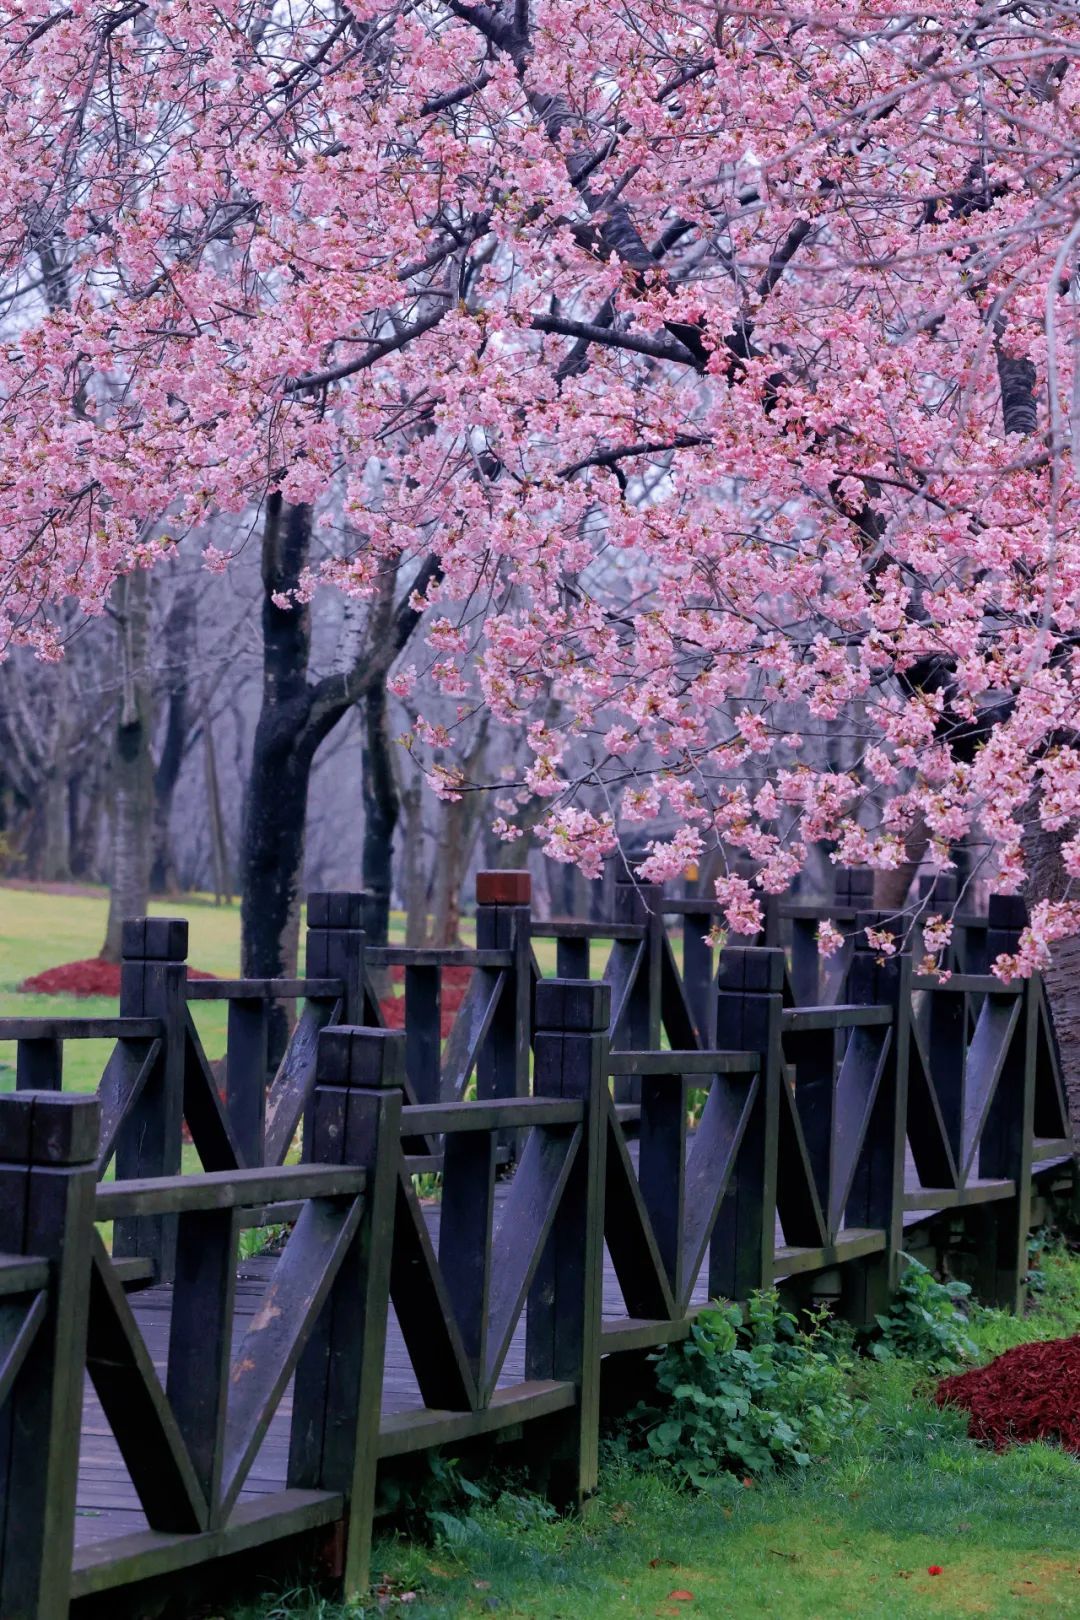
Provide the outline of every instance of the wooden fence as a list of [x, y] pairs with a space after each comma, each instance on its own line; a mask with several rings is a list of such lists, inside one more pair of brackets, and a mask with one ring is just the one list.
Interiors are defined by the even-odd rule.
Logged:
[[[885, 1304], [906, 1248], [917, 1246], [970, 1276], [982, 1298], [1014, 1307], [1022, 1295], [1029, 1229], [1071, 1181], [1072, 1145], [1053, 1029], [1039, 980], [1003, 984], [987, 972], [998, 951], [1013, 949], [1024, 918], [1016, 900], [992, 899], [986, 918], [957, 916], [947, 978], [916, 975], [910, 956], [870, 950], [862, 874], [844, 874], [833, 901], [774, 907], [768, 943], [710, 949], [715, 905], [624, 881], [609, 922], [533, 922], [525, 874], [491, 873], [479, 879], [475, 950], [365, 949], [356, 894], [310, 896], [305, 978], [283, 981], [188, 979], [186, 923], [153, 918], [127, 924], [118, 1018], [0, 1020], [0, 1039], [17, 1043], [16, 1091], [0, 1098], [0, 1608], [4, 1620], [47, 1620], [136, 1594], [181, 1569], [226, 1575], [240, 1559], [283, 1546], [354, 1592], [365, 1582], [378, 1478], [431, 1448], [519, 1442], [560, 1503], [578, 1502], [595, 1487], [601, 1394], [639, 1354], [681, 1338], [704, 1300], [778, 1284], [796, 1303], [823, 1296], [860, 1321]], [[114, 1042], [96, 1097], [63, 1091], [64, 1046], [85, 1037]], [[209, 999], [228, 1002], [225, 1064], [207, 1061], [190, 1005]], [[404, 968], [405, 1029], [380, 1028], [376, 979]], [[440, 1038], [441, 974], [454, 966], [472, 975], [449, 1036]], [[266, 1074], [271, 1010], [302, 1002], [277, 1074]], [[840, 958], [819, 959], [815, 934], [827, 915], [846, 937]], [[277, 1251], [238, 1261], [242, 1234], [270, 1227]], [[555, 939], [556, 977], [541, 973], [536, 945]], [[202, 1170], [181, 1174], [187, 1137]]]

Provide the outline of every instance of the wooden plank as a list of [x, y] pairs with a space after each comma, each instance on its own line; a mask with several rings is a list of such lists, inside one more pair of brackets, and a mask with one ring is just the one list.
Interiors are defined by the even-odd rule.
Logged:
[[886, 1247], [886, 1235], [883, 1230], [850, 1228], [842, 1230], [833, 1242], [811, 1247], [795, 1246], [781, 1246], [776, 1251], [774, 1265], [777, 1278], [821, 1270], [884, 1252]]
[[836, 1076], [834, 1121], [832, 1136], [827, 1215], [829, 1233], [835, 1235], [839, 1232], [892, 1044], [892, 1030], [855, 1029], [852, 1033]]
[[580, 1102], [538, 1098], [520, 1099], [510, 1097], [483, 1102], [452, 1102], [428, 1105], [410, 1105], [402, 1108], [402, 1125], [408, 1136], [478, 1132], [521, 1127], [569, 1125], [581, 1122], [584, 1107]]
[[671, 1318], [677, 1314], [675, 1301], [623, 1133], [616, 1119], [614, 1106], [609, 1100], [605, 1103], [609, 1130], [604, 1208], [604, 1232], [610, 1258], [630, 1316], [644, 1319]]
[[657, 1051], [610, 1051], [607, 1060], [608, 1074], [658, 1077], [668, 1075], [679, 1077], [696, 1075], [711, 1076], [720, 1074], [751, 1075], [759, 1072], [761, 1065], [760, 1054], [751, 1052], [682, 1050], [661, 1050]]
[[162, 1054], [162, 1041], [157, 1038], [146, 1040], [125, 1038], [119, 1041], [109, 1058], [98, 1089], [101, 1106], [101, 1129], [98, 1158], [99, 1174], [104, 1172], [115, 1150], [116, 1139], [125, 1119], [136, 1103]]
[[268, 1288], [235, 1356], [230, 1377], [230, 1396], [226, 1418], [219, 1522], [225, 1522], [233, 1506], [340, 1266], [358, 1227], [362, 1212], [362, 1200], [356, 1197], [344, 1204], [316, 1197], [306, 1205], [277, 1262]]
[[341, 981], [336, 978], [268, 978], [200, 980], [188, 978], [186, 988], [187, 1001], [248, 1001], [252, 1000], [275, 1001], [308, 998], [335, 1000], [341, 996]]
[[417, 1411], [394, 1414], [383, 1419], [380, 1431], [379, 1454], [381, 1458], [398, 1457], [462, 1441], [573, 1409], [577, 1401], [577, 1389], [573, 1381], [528, 1379], [504, 1389], [495, 1390], [487, 1406], [475, 1411], [442, 1410], [428, 1407]]
[[211, 1172], [239, 1168], [244, 1162], [238, 1144], [233, 1138], [226, 1109], [189, 1010], [185, 1008], [185, 1042], [183, 1092], [184, 1117], [194, 1145], [205, 1170]]
[[908, 1078], [907, 1136], [920, 1182], [928, 1186], [958, 1186], [959, 1178], [952, 1150], [935, 1087], [932, 1083], [930, 1068], [919, 1023], [913, 1018], [910, 1024], [910, 1044]]
[[267, 1079], [269, 1056], [269, 1005], [264, 999], [238, 998], [228, 1002], [227, 1044], [225, 1066], [225, 1108], [229, 1132], [241, 1162], [251, 1167], [265, 1163], [264, 1147]]
[[828, 1239], [814, 1176], [795, 1099], [788, 1084], [781, 1082], [780, 1093], [776, 1195], [777, 1207], [787, 1244], [800, 1247], [824, 1246]]
[[36, 1018], [6, 1017], [0, 1019], [0, 1041], [24, 1041], [47, 1040], [64, 1041], [84, 1039], [153, 1039], [162, 1036], [163, 1026], [161, 1019], [136, 1017]]
[[934, 1211], [965, 1206], [1015, 1196], [1016, 1189], [1014, 1181], [1008, 1179], [988, 1180], [970, 1181], [961, 1188], [917, 1188], [907, 1190], [904, 1195], [904, 1208], [910, 1211], [919, 1210]]
[[658, 1252], [673, 1295], [677, 1301], [681, 1296], [687, 1127], [685, 1081], [673, 1085], [669, 1076], [642, 1075], [638, 1162], [638, 1183]]
[[631, 924], [610, 922], [592, 923], [566, 919], [559, 919], [547, 922], [535, 921], [532, 926], [532, 939], [568, 939], [607, 942], [636, 942], [641, 940], [644, 930], [640, 923]]
[[432, 969], [461, 967], [503, 970], [513, 967], [512, 951], [499, 949], [482, 950], [457, 947], [422, 947], [388, 946], [384, 947], [368, 947], [366, 955], [371, 966], [399, 966]]
[[423, 1214], [403, 1167], [399, 1173], [394, 1230], [391, 1295], [400, 1328], [424, 1402], [431, 1407], [472, 1410], [477, 1406], [477, 1389]]
[[682, 977], [679, 973], [667, 934], [662, 932], [659, 937], [659, 988], [661, 1025], [671, 1046], [675, 1048], [692, 1049], [703, 1045]]
[[887, 1006], [872, 1006], [849, 1004], [838, 1004], [831, 1006], [785, 1008], [782, 1014], [782, 1026], [785, 1034], [795, 1036], [805, 1033], [889, 1024], [892, 1020], [892, 1009]]
[[15, 1088], [19, 1091], [58, 1091], [62, 1090], [63, 1044], [56, 1035], [32, 1038], [23, 1038], [17, 1042]]
[[441, 976], [439, 967], [430, 965], [408, 965], [405, 970], [406, 1074], [411, 1092], [418, 1103], [429, 1104], [445, 1100], [441, 1080]]
[[677, 1283], [677, 1298], [683, 1310], [687, 1309], [762, 1086], [761, 1078], [753, 1077], [749, 1083], [719, 1076], [710, 1089], [690, 1152], [686, 1176], [680, 1271]]
[[0, 1253], [0, 1297], [21, 1293], [31, 1293], [47, 1288], [50, 1278], [50, 1266], [48, 1261], [41, 1258]]
[[966, 1057], [966, 1082], [963, 1104], [960, 1162], [961, 1174], [966, 1181], [975, 1166], [984, 1127], [1018, 1024], [1023, 1003], [1016, 997], [1000, 998], [994, 995], [986, 995]]
[[226, 1526], [198, 1534], [171, 1534], [145, 1530], [96, 1543], [77, 1550], [70, 1593], [74, 1601], [138, 1582], [192, 1568], [222, 1556], [237, 1553], [338, 1522], [344, 1509], [341, 1495], [333, 1492], [282, 1490], [255, 1502], [247, 1502], [235, 1508]]
[[486, 970], [477, 970], [472, 976], [450, 1033], [443, 1056], [443, 1090], [446, 1095], [457, 1098], [461, 1096], [475, 1067], [481, 1046], [487, 1035], [508, 982], [506, 971], [490, 973]]
[[95, 1219], [104, 1221], [124, 1216], [232, 1209], [312, 1198], [357, 1195], [365, 1186], [365, 1172], [346, 1166], [302, 1165], [228, 1171], [104, 1184], [97, 1189]]
[[499, 1375], [555, 1219], [556, 1214], [584, 1136], [580, 1124], [569, 1130], [540, 1128], [530, 1135], [509, 1189], [499, 1224], [491, 1239], [490, 1319], [486, 1362], [479, 1390], [481, 1403], [489, 1399]]
[[156, 1529], [191, 1532], [206, 1528], [209, 1509], [179, 1428], [129, 1304], [98, 1234], [94, 1234], [86, 1366], [149, 1523]]
[[486, 1361], [489, 1317], [489, 1294], [493, 1247], [494, 1184], [498, 1141], [495, 1133], [489, 1129], [481, 1134], [451, 1135], [446, 1142], [439, 1230], [439, 1264], [472, 1373], [479, 1384]]
[[16, 1300], [9, 1297], [0, 1302], [0, 1408], [7, 1401], [27, 1355], [46, 1317], [48, 1306], [48, 1294], [42, 1289], [27, 1300]]
[[185, 1212], [179, 1220], [176, 1269], [169, 1336], [166, 1394], [209, 1512], [204, 1528], [214, 1528], [222, 1521], [217, 1509], [221, 1488], [236, 1273], [237, 1228], [233, 1209]]
[[1024, 981], [1014, 981], [1008, 984], [991, 974], [981, 975], [954, 973], [945, 981], [934, 975], [912, 975], [912, 991], [926, 991], [938, 995], [993, 994], [997, 996], [1022, 996], [1024, 992]]
[[265, 1162], [269, 1165], [280, 1165], [288, 1153], [301, 1118], [315, 1087], [319, 1032], [326, 1026], [337, 1023], [342, 1009], [341, 1000], [329, 1001], [309, 999], [299, 1020], [269, 1090], [265, 1112]]

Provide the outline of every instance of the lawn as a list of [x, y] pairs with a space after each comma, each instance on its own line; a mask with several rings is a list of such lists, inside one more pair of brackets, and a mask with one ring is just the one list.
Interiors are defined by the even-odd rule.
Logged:
[[[609, 1461], [597, 1499], [582, 1520], [556, 1519], [535, 1499], [509, 1491], [467, 1512], [464, 1507], [437, 1521], [430, 1541], [383, 1540], [374, 1559], [381, 1590], [363, 1605], [345, 1609], [301, 1593], [284, 1594], [233, 1614], [231, 1620], [364, 1620], [382, 1614], [417, 1620], [461, 1620], [495, 1614], [519, 1620], [609, 1620], [630, 1616], [759, 1616], [774, 1620], [904, 1620], [908, 1617], [1080, 1616], [1080, 1461], [1046, 1445], [1019, 1447], [998, 1457], [968, 1441], [960, 1414], [939, 1412], [927, 1399], [933, 1381], [918, 1364], [861, 1362], [855, 1377], [865, 1408], [855, 1434], [829, 1460], [791, 1476], [748, 1485], [734, 1478], [717, 1496], [688, 1494], [657, 1473]], [[1059, 1253], [1046, 1259], [1046, 1290], [1024, 1320], [977, 1311], [971, 1333], [985, 1357], [1024, 1339], [1080, 1332], [1080, 1258]]]

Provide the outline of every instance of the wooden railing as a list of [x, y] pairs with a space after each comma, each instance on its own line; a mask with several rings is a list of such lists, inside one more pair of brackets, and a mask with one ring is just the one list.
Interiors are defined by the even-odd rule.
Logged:
[[[985, 1300], [1020, 1302], [1030, 1221], [1070, 1168], [1072, 1144], [1052, 1023], [1039, 979], [1004, 984], [985, 970], [997, 951], [1014, 949], [1022, 917], [1011, 901], [960, 927], [950, 979], [914, 976], [910, 955], [871, 950], [858, 886], [818, 909], [848, 932], [842, 970], [818, 960], [805, 902], [789, 907], [787, 944], [706, 947], [712, 903], [625, 883], [608, 923], [532, 923], [523, 874], [484, 875], [473, 951], [365, 950], [357, 896], [312, 896], [305, 979], [189, 981], [185, 923], [154, 918], [127, 925], [119, 1018], [0, 1021], [0, 1038], [17, 1042], [16, 1091], [0, 1099], [0, 1616], [55, 1620], [86, 1600], [274, 1545], [304, 1546], [352, 1592], [365, 1580], [378, 1473], [431, 1448], [516, 1440], [559, 1502], [578, 1502], [596, 1486], [601, 1383], [611, 1370], [686, 1334], [702, 1302], [777, 1284], [796, 1306], [822, 1294], [859, 1321], [882, 1308], [913, 1241], [967, 1272]], [[75, 1544], [83, 1390], [88, 1382], [97, 1403], [82, 1448], [115, 1443], [131, 1499], [117, 1531]], [[114, 1041], [96, 1098], [63, 1092], [65, 1044], [89, 1037]], [[236, 1270], [240, 1233], [273, 1224], [280, 1253], [259, 1259], [244, 1287], [257, 1295], [240, 1320]], [[217, 1070], [206, 1060], [188, 1002], [228, 1002], [227, 1057]], [[373, 972], [405, 968], [405, 1030], [379, 1028]], [[467, 965], [473, 976], [449, 1038], [439, 1038], [439, 973]], [[304, 1002], [277, 1074], [267, 1075], [268, 1029], [275, 1004]], [[557, 976], [542, 974], [534, 946], [555, 938]], [[180, 1174], [185, 1125], [203, 1170]], [[436, 1177], [438, 1204], [419, 1192], [419, 1170]], [[252, 1471], [269, 1443], [280, 1464]]]

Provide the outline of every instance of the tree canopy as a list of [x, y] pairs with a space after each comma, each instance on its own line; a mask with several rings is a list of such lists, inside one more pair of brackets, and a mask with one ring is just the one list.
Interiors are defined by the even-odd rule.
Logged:
[[[548, 852], [594, 872], [624, 824], [662, 819], [644, 875], [670, 878], [718, 839], [753, 865], [718, 882], [732, 928], [756, 928], [760, 893], [784, 888], [822, 838], [846, 864], [901, 865], [914, 840], [942, 868], [965, 838], [992, 850], [998, 888], [1023, 884], [1025, 819], [1061, 836], [1066, 872], [1080, 877], [1078, 430], [1080, 6], [1069, 3], [783, 4], [737, 8], [686, 0], [400, 0], [25, 2], [10, 8], [0, 68], [0, 226], [5, 322], [0, 374], [2, 633], [56, 651], [50, 605], [70, 596], [98, 612], [117, 573], [151, 562], [181, 535], [279, 494], [339, 537], [293, 592], [299, 600], [323, 583], [367, 597], [388, 568], [429, 557], [422, 633], [391, 680], [401, 694], [423, 673], [468, 716], [480, 705], [527, 734], [532, 764], [498, 801], [499, 829], [510, 840], [527, 799], [548, 801], [538, 829]], [[433, 751], [429, 780], [445, 796], [468, 791], [449, 726], [420, 718], [412, 745]], [[1077, 913], [1067, 900], [1038, 907], [1018, 967], [1032, 966]]]

